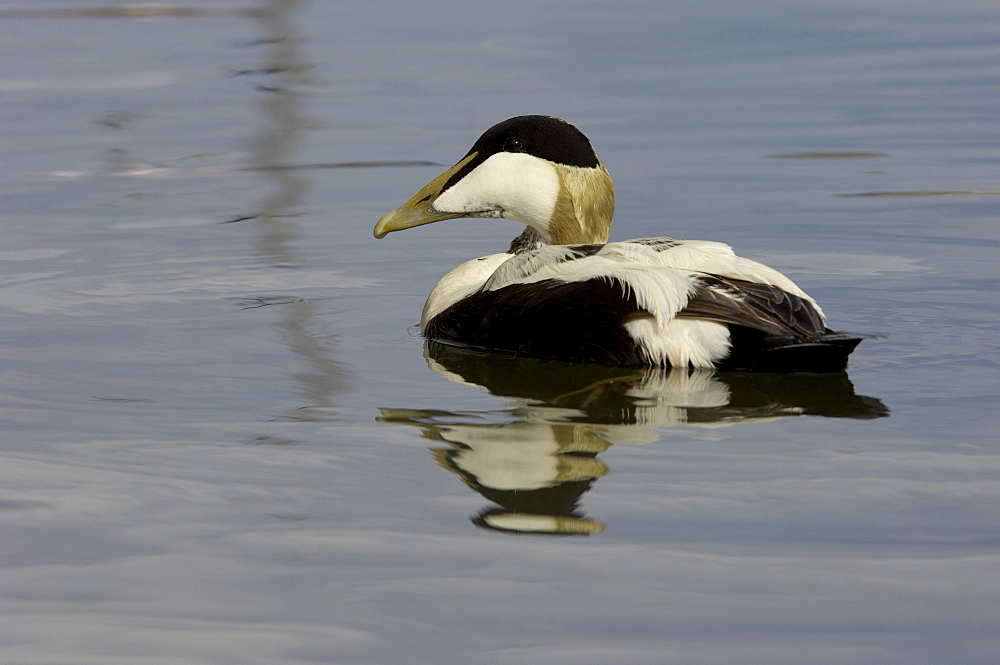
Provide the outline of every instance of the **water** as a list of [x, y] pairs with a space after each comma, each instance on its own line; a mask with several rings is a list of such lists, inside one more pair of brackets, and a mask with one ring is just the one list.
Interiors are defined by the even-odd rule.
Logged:
[[[795, 663], [964, 664], [997, 662], [1000, 600], [997, 303], [1000, 15], [993, 2], [788, 3], [507, 3], [493, 10], [456, 4], [275, 2], [175, 4], [157, 16], [120, 15], [131, 6], [77, 2], [0, 4], [0, 110], [5, 128], [0, 177], [1, 530], [0, 659], [6, 663]], [[564, 116], [588, 133], [617, 181], [619, 200], [614, 239], [660, 234], [721, 240], [788, 273], [823, 304], [835, 328], [891, 334], [860, 346], [845, 377], [770, 377], [564, 368], [427, 349], [411, 328], [435, 279], [461, 260], [501, 249], [518, 230], [510, 221], [453, 221], [372, 240], [373, 222], [462, 155], [489, 124], [523, 112]]]

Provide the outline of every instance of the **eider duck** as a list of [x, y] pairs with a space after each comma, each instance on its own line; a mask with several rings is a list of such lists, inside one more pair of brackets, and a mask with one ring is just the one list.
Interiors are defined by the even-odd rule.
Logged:
[[430, 340], [481, 350], [612, 366], [715, 368], [721, 370], [830, 372], [845, 368], [849, 354], [866, 335], [835, 332], [826, 327], [823, 309], [791, 280], [768, 266], [738, 256], [724, 243], [658, 237], [608, 242], [614, 207], [614, 186], [610, 175], [586, 136], [570, 123], [553, 117], [532, 115], [510, 118], [488, 129], [459, 162], [427, 184], [401, 207], [381, 217], [374, 228], [375, 237], [433, 222], [461, 217], [514, 219], [528, 226], [506, 252], [477, 258], [457, 266], [435, 285], [423, 309], [419, 331]]

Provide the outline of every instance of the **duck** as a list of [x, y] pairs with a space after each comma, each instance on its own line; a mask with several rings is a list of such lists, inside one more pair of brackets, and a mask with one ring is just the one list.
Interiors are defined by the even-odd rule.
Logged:
[[425, 185], [403, 205], [379, 218], [374, 228], [374, 237], [458, 217], [520, 221], [525, 227], [504, 252], [474, 258], [453, 268], [433, 287], [423, 308], [418, 330], [429, 341], [491, 353], [513, 354], [566, 362], [628, 367], [700, 368], [724, 371], [794, 372], [831, 372], [843, 370], [855, 346], [872, 335], [832, 331], [820, 306], [787, 276], [764, 264], [736, 255], [729, 245], [713, 241], [650, 237], [608, 242], [615, 208], [615, 188], [610, 174], [588, 138], [570, 122], [550, 116], [527, 115], [506, 119], [485, 131], [458, 162]]

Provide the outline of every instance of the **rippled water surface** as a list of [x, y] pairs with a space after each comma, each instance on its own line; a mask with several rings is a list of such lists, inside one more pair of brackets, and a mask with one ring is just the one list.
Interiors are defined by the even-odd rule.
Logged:
[[[503, 3], [492, 9], [463, 3], [273, 2], [0, 2], [0, 419], [0, 661], [7, 663], [363, 664], [987, 664], [1000, 657], [1000, 489], [997, 250], [1000, 245], [1000, 11], [994, 1]], [[777, 376], [612, 370], [479, 356], [424, 344], [413, 331], [424, 297], [441, 274], [462, 260], [502, 249], [519, 230], [512, 221], [456, 220], [373, 240], [372, 224], [462, 155], [487, 126], [523, 112], [563, 116], [588, 133], [618, 183], [617, 239], [655, 235], [721, 240], [788, 273], [823, 304], [835, 328], [890, 334], [861, 344], [846, 374]]]

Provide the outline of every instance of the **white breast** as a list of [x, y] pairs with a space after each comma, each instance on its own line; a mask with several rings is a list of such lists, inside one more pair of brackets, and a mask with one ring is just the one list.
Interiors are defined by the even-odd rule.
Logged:
[[421, 317], [420, 328], [422, 333], [430, 320], [453, 304], [478, 290], [497, 269], [502, 264], [513, 257], [509, 253], [499, 253], [467, 261], [459, 265], [446, 274], [435, 286], [426, 300]]

